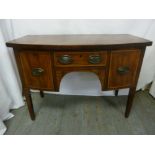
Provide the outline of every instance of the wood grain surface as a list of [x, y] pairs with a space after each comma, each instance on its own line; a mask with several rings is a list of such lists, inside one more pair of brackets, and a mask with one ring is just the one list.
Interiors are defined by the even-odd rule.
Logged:
[[39, 47], [41, 49], [51, 49], [56, 50], [69, 49], [90, 49], [90, 48], [95, 50], [98, 49], [105, 47], [106, 48], [114, 48], [118, 47], [119, 48], [121, 44], [121, 47], [133, 47], [148, 46], [152, 45], [152, 42], [148, 40], [138, 37], [132, 35], [124, 34], [90, 34], [84, 35], [80, 34], [78, 35], [30, 35], [13, 40], [6, 43], [7, 46], [10, 47], [20, 48], [22, 45], [22, 48], [27, 48], [32, 47], [30, 48], [35, 48]]

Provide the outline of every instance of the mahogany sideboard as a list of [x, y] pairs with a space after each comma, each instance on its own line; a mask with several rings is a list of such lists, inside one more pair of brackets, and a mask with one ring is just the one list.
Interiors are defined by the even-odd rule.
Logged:
[[59, 87], [61, 80], [65, 74], [75, 71], [86, 72], [91, 72], [95, 73], [98, 77], [101, 83], [102, 90], [115, 90], [115, 95], [117, 95], [119, 89], [124, 88], [129, 88], [129, 93], [125, 113], [125, 117], [128, 117], [131, 109], [134, 96], [139, 75], [146, 47], [147, 46], [151, 46], [152, 42], [148, 40], [134, 36], [126, 34], [95, 34], [91, 35], [30, 35], [17, 39], [7, 42], [6, 45], [13, 48], [22, 83], [23, 91], [26, 98], [28, 109], [32, 120], [36, 119], [31, 98], [30, 89], [35, 89], [40, 90], [40, 95], [44, 97], [43, 90], [54, 91], [59, 91]]

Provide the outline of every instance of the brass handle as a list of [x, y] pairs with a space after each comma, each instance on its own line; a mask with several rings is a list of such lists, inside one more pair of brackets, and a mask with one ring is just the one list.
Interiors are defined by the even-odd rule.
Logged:
[[119, 67], [117, 70], [117, 72], [121, 75], [127, 74], [129, 71], [129, 67], [125, 66], [123, 67]]
[[43, 74], [44, 70], [45, 69], [39, 68], [33, 68], [32, 71], [32, 75], [35, 76], [39, 76]]
[[99, 64], [100, 63], [102, 59], [100, 55], [90, 55], [88, 61], [90, 62], [88, 63], [95, 64]]
[[68, 64], [72, 63], [73, 60], [71, 56], [67, 55], [62, 55], [64, 56], [59, 57], [59, 59], [58, 59], [61, 64]]

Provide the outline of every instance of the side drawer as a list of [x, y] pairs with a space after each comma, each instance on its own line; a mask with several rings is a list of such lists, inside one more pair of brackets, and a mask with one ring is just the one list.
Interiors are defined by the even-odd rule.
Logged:
[[22, 71], [24, 75], [24, 82], [26, 86], [27, 87], [39, 89], [54, 89], [53, 85], [53, 81], [51, 59], [50, 52], [42, 51], [22, 51], [19, 53], [22, 67]]
[[116, 51], [111, 51], [110, 65], [109, 70], [108, 83], [108, 87], [109, 89], [122, 88], [129, 87], [135, 85], [135, 81], [137, 73], [138, 67], [138, 66], [140, 59], [141, 51], [139, 50], [114, 50]]
[[64, 51], [66, 52], [57, 51], [59, 52], [55, 52], [54, 57], [54, 65], [60, 67], [67, 67], [65, 66], [69, 67], [86, 66], [105, 66], [107, 62], [107, 51], [90, 52], [84, 52], [86, 51], [80, 52], [72, 52]]

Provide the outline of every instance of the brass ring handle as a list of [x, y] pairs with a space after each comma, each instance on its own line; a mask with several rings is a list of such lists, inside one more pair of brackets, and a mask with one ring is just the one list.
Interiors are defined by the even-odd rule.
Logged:
[[102, 60], [101, 56], [99, 55], [90, 55], [88, 61], [89, 63], [94, 64], [99, 64]]
[[73, 60], [71, 56], [67, 55], [62, 55], [64, 56], [59, 57], [59, 59], [58, 59], [61, 64], [68, 64], [72, 63]]
[[44, 70], [45, 69], [39, 68], [33, 68], [32, 71], [32, 75], [35, 76], [39, 76], [43, 74]]
[[123, 67], [119, 67], [117, 70], [117, 72], [121, 75], [127, 74], [129, 71], [129, 67], [125, 66]]

